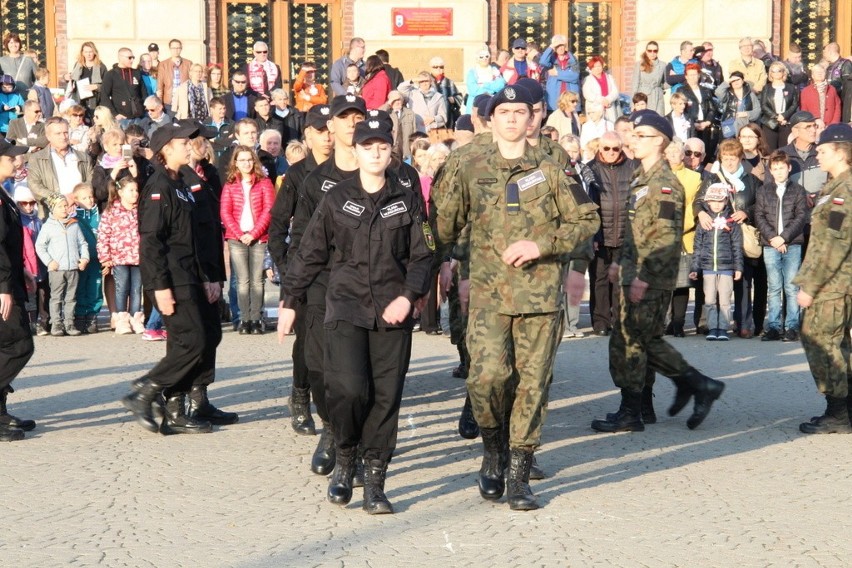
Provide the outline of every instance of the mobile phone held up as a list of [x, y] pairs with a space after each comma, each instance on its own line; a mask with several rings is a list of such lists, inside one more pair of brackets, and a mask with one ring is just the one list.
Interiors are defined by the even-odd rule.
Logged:
[[133, 158], [133, 151], [131, 145], [127, 144], [123, 144], [122, 147], [122, 158], [126, 160], [132, 160]]

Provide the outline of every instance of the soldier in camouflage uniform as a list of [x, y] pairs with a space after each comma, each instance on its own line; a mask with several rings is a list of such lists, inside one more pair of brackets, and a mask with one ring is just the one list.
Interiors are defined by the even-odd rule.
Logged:
[[817, 157], [821, 169], [832, 177], [818, 195], [816, 204], [812, 212], [810, 240], [805, 259], [793, 283], [801, 287], [798, 293], [798, 302], [804, 310], [801, 339], [809, 365], [819, 391], [826, 396], [827, 406], [824, 414], [800, 425], [800, 431], [807, 434], [850, 433], [850, 410], [852, 403], [849, 384], [852, 379], [852, 346], [850, 342], [850, 330], [852, 326], [852, 127], [846, 123], [828, 126], [821, 134], [817, 148]]
[[703, 375], [688, 364], [679, 353], [663, 339], [663, 326], [679, 266], [684, 210], [684, 190], [662, 154], [674, 135], [669, 121], [652, 111], [640, 111], [634, 115], [635, 157], [642, 163], [632, 178], [627, 222], [621, 258], [610, 266], [610, 280], [623, 286], [623, 301], [609, 343], [610, 372], [614, 382], [621, 390], [621, 404], [619, 410], [602, 420], [594, 420], [591, 425], [594, 430], [604, 432], [644, 431], [641, 404], [648, 368], [669, 377], [675, 382], [677, 393], [669, 414], [673, 416], [685, 407], [691, 397], [695, 397], [694, 412], [687, 422], [689, 429], [695, 429], [706, 417], [714, 400], [720, 396], [725, 384]]
[[467, 383], [474, 414], [482, 432], [484, 455], [479, 477], [479, 490], [484, 499], [498, 500], [506, 488], [503, 478], [505, 459], [502, 449], [502, 424], [507, 400], [506, 385], [517, 372], [519, 380], [512, 409], [509, 436], [508, 502], [512, 510], [529, 510], [539, 507], [529, 487], [529, 472], [534, 450], [539, 446], [556, 348], [560, 339], [563, 319], [561, 310], [563, 258], [592, 237], [598, 226], [596, 208], [584, 191], [544, 154], [526, 143], [526, 129], [531, 119], [533, 99], [525, 88], [515, 85], [504, 88], [492, 100], [488, 110], [496, 143], [467, 158], [454, 184], [438, 184], [436, 199], [438, 240], [445, 252], [455, 244], [464, 230], [469, 230], [470, 266], [470, 306], [467, 339], [471, 362]]

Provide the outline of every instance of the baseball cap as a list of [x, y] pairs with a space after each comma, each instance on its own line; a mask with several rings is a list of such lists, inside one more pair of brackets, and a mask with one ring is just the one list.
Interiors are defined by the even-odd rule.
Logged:
[[330, 113], [332, 117], [336, 117], [348, 110], [354, 109], [366, 116], [367, 112], [366, 105], [364, 99], [358, 96], [351, 94], [349, 94], [334, 96], [330, 106]]
[[817, 145], [834, 142], [852, 142], [852, 126], [845, 123], [837, 123], [828, 126], [824, 129], [819, 138]]
[[378, 120], [384, 123], [387, 128], [391, 130], [393, 129], [393, 122], [390, 114], [385, 111], [377, 109], [373, 109], [368, 111], [365, 117], [365, 120]]
[[728, 197], [728, 193], [729, 189], [727, 185], [722, 183], [712, 183], [707, 189], [703, 198], [704, 201], [726, 201]]
[[356, 124], [353, 139], [354, 144], [363, 144], [371, 140], [379, 140], [393, 145], [393, 139], [392, 130], [383, 120], [376, 118], [370, 118]]
[[507, 86], [502, 89], [491, 98], [488, 105], [486, 116], [491, 116], [499, 105], [509, 103], [518, 103], [525, 104], [531, 107], [536, 102], [533, 98], [528, 89], [523, 86], [516, 83], [515, 85]]
[[817, 121], [813, 114], [807, 111], [798, 111], [792, 115], [789, 122], [791, 127], [795, 126], [802, 123], [809, 123]]
[[311, 127], [317, 130], [322, 130], [327, 129], [327, 121], [331, 118], [330, 107], [324, 104], [318, 104], [311, 107], [307, 113], [305, 124], [306, 127]]
[[16, 145], [14, 141], [10, 141], [6, 139], [0, 139], [0, 156], [6, 156], [13, 157], [25, 154], [29, 151], [29, 147], [25, 145]]
[[161, 126], [152, 135], [150, 141], [150, 148], [155, 154], [161, 151], [164, 146], [174, 139], [188, 139], [196, 137], [199, 133], [199, 125], [175, 122]]
[[147, 48], [147, 51], [150, 52], [154, 51], [159, 52], [159, 48], [158, 44], [154, 43], [150, 43]]
[[634, 127], [639, 126], [647, 126], [656, 130], [670, 140], [672, 139], [674, 135], [672, 127], [668, 120], [652, 110], [640, 110], [632, 114], [630, 118], [634, 125]]
[[522, 38], [518, 38], [513, 41], [512, 45], [512, 49], [519, 48], [527, 49], [527, 42]]

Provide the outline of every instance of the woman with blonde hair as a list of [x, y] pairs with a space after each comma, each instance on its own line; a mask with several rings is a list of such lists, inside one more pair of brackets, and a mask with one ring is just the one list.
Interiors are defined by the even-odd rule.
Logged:
[[799, 107], [799, 90], [787, 81], [788, 73], [787, 67], [780, 61], [775, 61], [769, 67], [767, 84], [760, 93], [761, 107], [762, 112], [760, 120], [763, 128], [763, 135], [767, 149], [770, 153], [787, 144], [787, 140], [791, 132], [791, 127], [788, 122]]
[[189, 80], [180, 84], [177, 90], [172, 109], [176, 119], [192, 118], [202, 120], [209, 116], [209, 102], [213, 95], [205, 80], [206, 71], [203, 65], [196, 63], [191, 65], [189, 72]]
[[559, 95], [557, 104], [558, 109], [551, 114], [546, 121], [546, 125], [554, 127], [557, 131], [560, 137], [567, 135], [580, 135], [580, 127], [579, 116], [576, 110], [579, 104], [579, 94], [571, 91], [565, 91]]
[[[97, 48], [93, 42], [87, 41], [82, 44], [76, 61], [70, 73], [65, 74], [65, 80], [70, 84], [69, 95], [82, 106], [86, 109], [86, 121], [91, 121], [93, 113], [98, 103], [98, 91], [108, 68], [101, 62]], [[82, 99], [77, 85], [80, 81], [84, 83], [84, 91], [93, 94]]]

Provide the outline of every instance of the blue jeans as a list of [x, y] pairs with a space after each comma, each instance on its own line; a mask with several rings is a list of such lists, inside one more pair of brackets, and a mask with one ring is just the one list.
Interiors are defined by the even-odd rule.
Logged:
[[152, 306], [151, 312], [146, 325], [144, 329], [151, 331], [157, 331], [162, 330], [163, 326], [163, 321], [162, 316], [156, 306]]
[[141, 274], [139, 266], [127, 265], [118, 265], [113, 267], [113, 274], [115, 282], [115, 295], [117, 310], [120, 312], [128, 311], [131, 315], [141, 311]]
[[240, 316], [243, 321], [261, 321], [264, 302], [264, 274], [263, 263], [267, 245], [263, 242], [256, 241], [250, 245], [246, 245], [237, 240], [229, 239], [228, 244], [233, 271], [236, 275], [237, 283], [237, 293]]
[[[797, 301], [798, 287], [791, 283], [801, 266], [801, 245], [787, 245], [787, 251], [784, 255], [771, 247], [763, 247], [763, 255], [767, 273], [768, 293], [768, 314], [765, 328], [769, 330], [782, 331], [782, 327], [791, 330], [799, 331], [800, 325], [800, 308]], [[784, 319], [785, 324], [783, 327], [781, 319], [783, 301], [782, 292], [786, 297], [786, 311]]]

